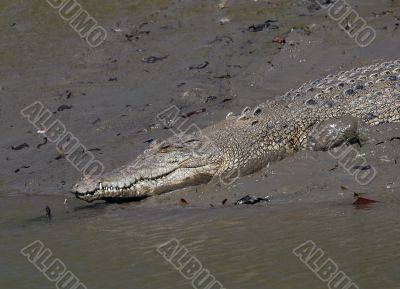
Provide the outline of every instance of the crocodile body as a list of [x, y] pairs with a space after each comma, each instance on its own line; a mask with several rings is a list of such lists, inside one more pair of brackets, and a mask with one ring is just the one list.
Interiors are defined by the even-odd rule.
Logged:
[[253, 109], [245, 108], [240, 115], [228, 114], [225, 120], [210, 126], [197, 133], [186, 135], [176, 135], [163, 141], [154, 141], [146, 151], [130, 163], [96, 180], [86, 178], [74, 185], [73, 192], [79, 198], [87, 201], [100, 200], [123, 200], [135, 198], [141, 198], [174, 190], [188, 186], [208, 182], [214, 178], [235, 171], [240, 175], [250, 174], [262, 168], [270, 162], [280, 159], [301, 149], [308, 147], [317, 127], [326, 122], [334, 129], [336, 123], [343, 122], [338, 128], [343, 134], [335, 134], [335, 139], [330, 139], [329, 145], [311, 146], [313, 148], [328, 149], [353, 136], [345, 135], [350, 131], [355, 131], [357, 125], [342, 121], [345, 117], [370, 125], [378, 125], [382, 123], [400, 121], [400, 60], [397, 60], [346, 71], [304, 84], [296, 90], [292, 90], [274, 100], [268, 101]]

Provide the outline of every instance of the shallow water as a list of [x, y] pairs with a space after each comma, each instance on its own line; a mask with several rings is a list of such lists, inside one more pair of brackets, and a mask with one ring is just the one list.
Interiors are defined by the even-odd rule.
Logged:
[[[139, 203], [115, 204], [86, 204], [71, 197], [68, 190], [81, 174], [57, 153], [54, 144], [39, 145], [44, 141], [20, 114], [20, 110], [36, 100], [42, 101], [95, 155], [110, 170], [131, 159], [146, 147], [149, 139], [169, 136], [170, 132], [156, 126], [155, 115], [172, 104], [180, 106], [185, 113], [206, 108], [205, 113], [193, 117], [193, 122], [201, 127], [223, 118], [230, 111], [240, 113], [244, 106], [253, 106], [313, 78], [353, 67], [398, 58], [399, 37], [397, 28], [400, 6], [397, 1], [352, 1], [352, 5], [377, 31], [377, 40], [369, 48], [361, 49], [322, 11], [316, 9], [312, 1], [227, 1], [226, 8], [220, 9], [215, 1], [102, 1], [88, 0], [81, 3], [108, 31], [108, 40], [97, 49], [91, 49], [45, 1], [1, 1], [0, 70], [0, 217], [0, 288], [55, 288], [55, 283], [50, 281], [20, 253], [20, 249], [39, 239], [58, 259], [88, 288], [191, 288], [191, 280], [187, 280], [157, 252], [157, 246], [175, 238], [226, 288], [324, 288], [328, 286], [292, 253], [293, 249], [311, 239], [324, 253], [322, 260], [332, 259], [359, 288], [400, 288], [398, 269], [400, 228], [399, 221], [399, 142], [386, 140], [391, 136], [398, 136], [400, 126], [386, 126], [386, 136], [364, 147], [361, 151], [379, 171], [377, 178], [367, 187], [359, 187], [353, 178], [340, 169], [331, 170], [337, 163], [325, 153], [303, 153], [273, 165], [261, 173], [242, 179], [231, 187], [209, 185], [186, 189]], [[272, 203], [238, 207], [231, 203], [246, 194], [272, 197]], [[353, 190], [382, 201], [362, 210], [353, 206]], [[279, 28], [255, 33], [248, 31], [248, 26], [275, 19]], [[149, 56], [168, 57], [154, 64], [145, 63], [142, 59]], [[276, 36], [286, 38], [286, 44], [280, 45], [271, 41]], [[191, 70], [187, 68], [209, 61], [205, 69]], [[45, 215], [45, 205], [51, 207], [52, 217], [50, 222]], [[133, 40], [126, 36], [137, 33], [137, 28], [146, 31]], [[20, 150], [11, 148], [26, 142], [30, 147]], [[71, 110], [57, 111], [60, 105], [71, 105]], [[182, 197], [190, 203], [184, 207], [179, 201]], [[219, 25], [222, 18], [230, 19], [228, 24]], [[340, 191], [340, 184], [349, 187], [346, 192]], [[224, 198], [229, 199], [225, 205], [219, 205]]]
[[[62, 198], [53, 197], [1, 198], [1, 237], [2, 258], [0, 284], [2, 288], [53, 288], [51, 283], [18, 251], [35, 240], [39, 240], [53, 252], [53, 258], [60, 258], [68, 268], [89, 288], [191, 288], [190, 281], [182, 277], [156, 250], [157, 246], [174, 238], [189, 250], [189, 254], [196, 257], [204, 268], [208, 269], [225, 288], [325, 288], [325, 284], [292, 253], [293, 249], [310, 239], [324, 252], [324, 259], [330, 258], [361, 288], [398, 288], [398, 251], [400, 232], [398, 205], [387, 203], [376, 204], [367, 209], [357, 209], [351, 205], [337, 203], [303, 204], [210, 208], [206, 209], [192, 208], [141, 208], [135, 204], [91, 205], [86, 206], [73, 200], [64, 205]], [[53, 218], [49, 222], [44, 216], [44, 204], [51, 206]], [[17, 201], [20, 205], [17, 210], [14, 205]]]

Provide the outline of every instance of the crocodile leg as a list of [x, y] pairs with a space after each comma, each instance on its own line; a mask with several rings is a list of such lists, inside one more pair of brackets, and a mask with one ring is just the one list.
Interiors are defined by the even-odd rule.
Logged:
[[360, 143], [366, 140], [365, 136], [363, 136], [361, 128], [368, 125], [364, 123], [359, 119], [350, 115], [345, 115], [339, 117], [330, 119], [323, 121], [316, 125], [304, 142], [302, 146], [306, 149], [317, 151], [326, 151], [341, 145], [346, 142], [356, 142]]

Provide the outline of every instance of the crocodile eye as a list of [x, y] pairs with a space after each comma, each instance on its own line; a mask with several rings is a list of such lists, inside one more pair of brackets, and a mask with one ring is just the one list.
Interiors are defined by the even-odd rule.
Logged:
[[177, 143], [164, 143], [164, 144], [160, 146], [159, 151], [162, 152], [167, 152], [178, 149], [183, 148], [183, 146], [181, 144]]
[[168, 152], [170, 149], [172, 147], [168, 144], [166, 145], [164, 145], [159, 148], [159, 152], [164, 153]]
[[173, 144], [171, 145], [166, 145], [160, 148], [159, 151], [161, 153], [166, 153], [181, 150], [179, 149], [185, 148], [181, 145], [177, 144]]

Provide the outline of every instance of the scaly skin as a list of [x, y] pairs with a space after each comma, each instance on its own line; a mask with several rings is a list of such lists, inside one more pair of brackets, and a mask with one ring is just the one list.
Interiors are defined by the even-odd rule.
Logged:
[[[164, 141], [154, 141], [149, 148], [135, 160], [125, 166], [103, 176], [97, 180], [83, 179], [73, 187], [73, 192], [78, 198], [90, 202], [96, 200], [108, 200], [121, 201], [142, 198], [175, 190], [184, 187], [208, 182], [216, 177], [234, 172], [244, 175], [255, 172], [274, 160], [280, 159], [307, 146], [315, 129], [325, 122], [334, 122], [337, 118], [339, 123], [344, 116], [371, 125], [376, 125], [387, 122], [398, 122], [400, 118], [400, 60], [380, 64], [359, 68], [329, 76], [303, 85], [298, 90], [292, 90], [275, 100], [265, 102], [253, 110], [245, 108], [240, 116], [228, 115], [224, 121], [208, 127], [195, 134], [174, 136]], [[343, 135], [329, 143], [337, 145], [348, 138]], [[321, 146], [317, 149], [328, 149], [331, 147]], [[349, 130], [351, 126], [346, 124], [345, 130]]]

